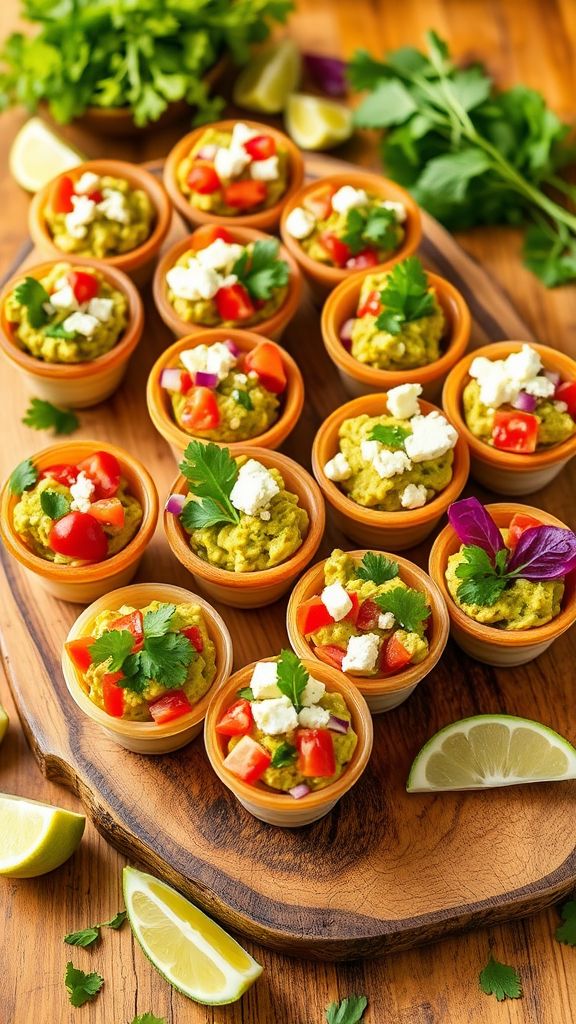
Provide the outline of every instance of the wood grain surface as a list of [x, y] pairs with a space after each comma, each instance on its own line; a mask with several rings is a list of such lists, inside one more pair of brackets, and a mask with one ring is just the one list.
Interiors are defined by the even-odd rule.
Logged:
[[[353, 991], [366, 991], [371, 1000], [368, 1022], [519, 1021], [566, 1024], [574, 1019], [574, 952], [552, 942], [556, 916], [554, 911], [514, 926], [484, 930], [436, 946], [361, 965], [312, 965], [256, 950], [267, 969], [263, 979], [239, 1006], [214, 1012], [194, 1006], [170, 991], [132, 947], [128, 932], [113, 937], [92, 953], [77, 951], [72, 957], [79, 967], [101, 970], [108, 983], [95, 1005], [80, 1012], [67, 1005], [61, 978], [69, 950], [60, 944], [64, 931], [106, 918], [118, 908], [120, 858], [90, 830], [78, 854], [58, 872], [41, 881], [2, 884], [0, 897], [6, 904], [3, 948], [10, 951], [0, 985], [0, 1020], [15, 1024], [74, 1020], [79, 1012], [89, 1021], [129, 1022], [136, 1011], [152, 1010], [172, 1021], [273, 1022], [307, 1024], [322, 1020], [325, 1003]], [[503, 82], [518, 76], [545, 89], [550, 78], [549, 98], [561, 113], [569, 113], [575, 26], [570, 5], [543, 4], [405, 3], [400, 24], [391, 18], [392, 8], [379, 3], [300, 3], [293, 28], [308, 47], [348, 53], [357, 45], [381, 47], [415, 40], [428, 24], [435, 24], [463, 55], [485, 54]], [[478, 232], [466, 238], [466, 244], [485, 258], [514, 295], [517, 306], [542, 340], [567, 346], [573, 290], [548, 295], [518, 268], [515, 256], [516, 239], [507, 232]], [[23, 746], [22, 734], [14, 720], [1, 754], [0, 783], [5, 789], [74, 807], [73, 801], [63, 789], [41, 780]], [[491, 943], [497, 956], [515, 964], [522, 973], [526, 991], [522, 1002], [501, 1006], [478, 993], [477, 976]], [[7, 265], [24, 235], [23, 213], [26, 203], [6, 179], [6, 225], [1, 253]], [[164, 151], [170, 139], [154, 138], [152, 149], [139, 145], [123, 152], [143, 156]], [[3, 458], [13, 461], [17, 448], [7, 420]], [[549, 839], [551, 826], [547, 806], [537, 826], [543, 846]], [[40, 668], [30, 653], [26, 663], [27, 685], [33, 688]], [[369, 164], [374, 156], [368, 143], [346, 154]], [[569, 514], [569, 492], [566, 488], [553, 508], [561, 517]], [[548, 680], [560, 678], [566, 662], [558, 657], [549, 673]], [[494, 806], [494, 822], [505, 835], [507, 827], [500, 808]], [[488, 858], [494, 876], [499, 874], [499, 857], [491, 851]], [[8, 139], [20, 118], [12, 115], [5, 120]], [[2, 11], [2, 23], [13, 24], [13, 7]], [[529, 700], [530, 682], [518, 699]], [[85, 151], [95, 155], [98, 149], [84, 142]], [[30, 448], [43, 443], [31, 434]], [[563, 817], [556, 822], [561, 833], [566, 826]], [[339, 880], [332, 867], [335, 890]], [[532, 62], [524, 60], [531, 48]], [[540, 694], [545, 679], [538, 680]]]

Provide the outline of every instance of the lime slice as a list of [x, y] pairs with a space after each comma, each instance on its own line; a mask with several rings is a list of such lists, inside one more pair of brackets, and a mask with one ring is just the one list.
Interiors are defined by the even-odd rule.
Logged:
[[538, 722], [509, 715], [480, 715], [455, 722], [436, 733], [424, 746], [414, 760], [407, 783], [407, 791], [412, 792], [455, 790], [472, 790], [576, 778], [576, 751], [572, 745], [557, 733]]
[[304, 149], [313, 150], [322, 150], [338, 145], [351, 137], [353, 130], [352, 111], [342, 104], [315, 96], [294, 92], [288, 99], [285, 115], [285, 122], [288, 133], [297, 145]]
[[30, 192], [36, 192], [57, 175], [77, 166], [84, 160], [81, 154], [72, 148], [50, 130], [48, 126], [38, 117], [33, 117], [24, 124], [13, 141], [9, 155], [9, 167], [14, 178], [21, 187]]
[[0, 703], [0, 743], [1, 743], [7, 731], [9, 723], [9, 718], [5, 710]]
[[123, 883], [125, 903], [132, 930], [147, 957], [166, 980], [186, 996], [200, 1003], [211, 1005], [227, 1004], [238, 1000], [262, 973], [262, 967], [230, 936], [219, 926], [172, 888], [149, 874], [127, 867], [123, 870]]
[[281, 112], [284, 108], [289, 95], [297, 86], [300, 79], [301, 69], [301, 59], [299, 51], [292, 39], [287, 38], [256, 53], [239, 74], [234, 86], [233, 95], [234, 102], [239, 106], [250, 110], [272, 114]]
[[78, 847], [84, 831], [85, 817], [70, 811], [42, 803], [6, 794], [0, 794], [0, 875], [16, 878], [29, 878], [44, 874], [58, 867], [66, 861]]

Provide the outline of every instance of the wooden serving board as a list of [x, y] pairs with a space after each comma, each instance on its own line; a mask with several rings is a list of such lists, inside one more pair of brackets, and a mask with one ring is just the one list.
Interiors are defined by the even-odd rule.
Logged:
[[[327, 818], [305, 829], [292, 831], [271, 828], [252, 818], [220, 783], [207, 762], [201, 738], [175, 754], [155, 758], [131, 754], [118, 747], [81, 714], [68, 695], [60, 669], [61, 643], [80, 608], [55, 600], [25, 578], [18, 565], [2, 551], [0, 622], [3, 656], [25, 732], [43, 773], [76, 791], [105, 839], [139, 863], [168, 880], [225, 924], [262, 944], [303, 957], [346, 959], [377, 955], [434, 939], [469, 925], [526, 915], [555, 901], [576, 882], [576, 846], [573, 825], [576, 808], [576, 783], [520, 787], [484, 793], [407, 796], [404, 786], [413, 757], [434, 731], [458, 718], [483, 712], [507, 712], [537, 719], [575, 739], [570, 665], [576, 661], [576, 635], [566, 635], [535, 663], [513, 670], [483, 667], [449, 644], [442, 661], [402, 707], [375, 719], [374, 753], [364, 777]], [[149, 421], [144, 398], [147, 373], [158, 354], [172, 340], [146, 294], [147, 327], [124, 386], [107, 404], [81, 413], [81, 437], [118, 442], [146, 462], [164, 499], [177, 472], [172, 455]], [[498, 286], [436, 222], [426, 216], [422, 255], [428, 266], [449, 278], [464, 294], [472, 309], [474, 344], [509, 337], [531, 340], [531, 334]], [[283, 340], [303, 369], [308, 394], [303, 416], [283, 450], [309, 467], [311, 440], [322, 419], [347, 398], [321, 343], [318, 312], [307, 298]], [[236, 668], [285, 646], [285, 601], [250, 613], [219, 607], [233, 636]], [[27, 399], [15, 372], [3, 367], [3, 476], [20, 460], [50, 442], [20, 424]], [[193, 582], [171, 554], [160, 527], [142, 563], [138, 580], [170, 581], [193, 589]], [[535, 497], [533, 502], [571, 521], [574, 468]], [[350, 543], [329, 526], [319, 557]], [[337, 162], [324, 158], [309, 159], [311, 177], [331, 172]], [[427, 545], [407, 553], [425, 567]], [[175, 223], [171, 241], [183, 232], [182, 225]], [[34, 262], [35, 254], [28, 250], [24, 263]], [[475, 488], [482, 499], [494, 497]]]

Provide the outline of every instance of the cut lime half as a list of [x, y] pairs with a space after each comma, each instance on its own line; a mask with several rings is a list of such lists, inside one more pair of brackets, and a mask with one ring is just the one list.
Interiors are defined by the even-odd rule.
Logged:
[[279, 42], [271, 45], [253, 55], [248, 63], [239, 74], [233, 90], [233, 99], [238, 106], [254, 111], [272, 114], [281, 112], [285, 107], [289, 94], [298, 86], [301, 72], [301, 59], [299, 51], [292, 39], [286, 38]]
[[549, 728], [535, 721], [508, 715], [480, 715], [455, 722], [436, 733], [422, 748], [413, 762], [407, 784], [408, 792], [471, 790], [509, 786], [528, 783], [576, 779], [576, 750], [568, 741]]
[[84, 159], [81, 154], [62, 140], [38, 117], [32, 117], [22, 127], [13, 141], [9, 155], [9, 165], [11, 173], [18, 184], [27, 191], [36, 192], [56, 176], [79, 165]]
[[58, 867], [68, 859], [79, 845], [84, 831], [86, 817], [67, 810], [9, 794], [0, 794], [0, 874], [13, 878], [29, 878], [42, 875]]
[[0, 703], [0, 743], [1, 743], [7, 731], [9, 724], [9, 718], [3, 706]]
[[352, 111], [342, 104], [316, 96], [300, 93], [293, 93], [288, 99], [285, 115], [286, 130], [297, 145], [306, 150], [321, 150], [333, 147], [349, 139], [353, 131]]

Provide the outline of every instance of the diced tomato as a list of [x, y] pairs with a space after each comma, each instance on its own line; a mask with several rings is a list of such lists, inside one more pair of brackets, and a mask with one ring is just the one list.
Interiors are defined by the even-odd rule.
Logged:
[[99, 190], [96, 190], [89, 192], [87, 197], [95, 203], [97, 204], [103, 201], [103, 193]]
[[554, 396], [556, 400], [565, 402], [568, 407], [568, 412], [573, 419], [576, 419], [576, 380], [561, 382], [557, 387]]
[[265, 201], [267, 194], [267, 184], [263, 181], [249, 179], [230, 183], [224, 190], [224, 200], [225, 204], [235, 209], [245, 210], [255, 206], [259, 205]]
[[248, 735], [244, 735], [224, 759], [224, 766], [236, 776], [247, 783], [254, 783], [259, 780], [269, 765], [272, 759], [270, 753]]
[[[298, 628], [303, 635], [307, 636], [321, 628], [334, 623], [334, 619], [319, 596], [315, 596], [306, 600], [298, 607], [296, 615]], [[358, 595], [352, 591], [349, 595], [352, 604], [352, 608], [342, 621], [356, 622], [359, 609], [359, 602]]]
[[327, 729], [298, 729], [295, 735], [295, 741], [298, 752], [297, 768], [300, 773], [306, 777], [322, 778], [334, 775], [336, 770], [336, 763], [332, 735]]
[[115, 496], [119, 487], [121, 475], [121, 468], [119, 462], [113, 454], [105, 451], [97, 451], [78, 463], [78, 469], [84, 472], [92, 481], [95, 485], [94, 499], [98, 500]]
[[509, 524], [507, 545], [512, 550], [515, 548], [520, 538], [525, 531], [529, 529], [539, 527], [543, 525], [541, 521], [534, 517], [523, 513], [516, 513], [513, 517]]
[[361, 630], [370, 631], [377, 627], [380, 610], [378, 606], [373, 600], [368, 598], [363, 601], [360, 605], [356, 622], [356, 627]]
[[134, 639], [133, 652], [139, 651], [142, 647], [144, 642], [144, 635], [143, 614], [138, 609], [113, 621], [108, 628], [111, 630], [126, 631], [130, 632]]
[[155, 723], [159, 725], [164, 724], [180, 717], [186, 714], [192, 710], [192, 706], [183, 690], [172, 690], [167, 693], [153, 702], [149, 704], [149, 711]]
[[192, 431], [196, 430], [203, 431], [217, 428], [220, 422], [220, 414], [214, 393], [211, 389], [201, 386], [195, 386], [189, 394], [181, 411], [181, 422], [185, 429]]
[[102, 561], [108, 554], [108, 540], [100, 523], [88, 513], [74, 511], [67, 514], [53, 523], [48, 536], [48, 545], [55, 552], [72, 558], [94, 562]]
[[273, 137], [267, 134], [263, 134], [252, 137], [243, 144], [244, 148], [254, 161], [259, 161], [267, 159], [275, 155], [277, 150], [276, 143]]
[[40, 479], [44, 478], [49, 476], [59, 483], [68, 487], [76, 481], [79, 471], [77, 465], [67, 464], [54, 464], [41, 471], [40, 475]]
[[191, 190], [203, 195], [211, 194], [217, 191], [222, 187], [220, 179], [213, 166], [209, 164], [201, 164], [197, 163], [192, 168], [187, 178], [187, 185]]
[[236, 283], [232, 285], [222, 287], [216, 292], [215, 299], [217, 309], [219, 317], [224, 321], [240, 321], [245, 320], [253, 316], [255, 311], [255, 307], [249, 294], [245, 287], [240, 283]]
[[538, 429], [539, 423], [538, 418], [532, 414], [519, 411], [510, 412], [497, 410], [495, 413], [492, 434], [495, 448], [501, 450], [522, 453], [530, 453], [535, 451], [537, 444]]
[[368, 315], [379, 316], [383, 309], [383, 308], [380, 298], [380, 293], [375, 290], [370, 292], [363, 304], [358, 307], [357, 312], [357, 316], [360, 318]]
[[79, 304], [87, 302], [98, 295], [99, 289], [99, 282], [94, 274], [81, 271], [68, 271], [66, 278], [73, 291], [75, 298]]
[[74, 194], [74, 181], [67, 175], [63, 175], [55, 182], [51, 192], [50, 203], [53, 213], [70, 213], [73, 209], [72, 197]]
[[344, 267], [352, 255], [350, 249], [347, 244], [340, 239], [333, 231], [324, 231], [319, 236], [318, 240], [323, 247], [328, 253], [336, 267]]
[[312, 192], [304, 198], [303, 204], [306, 209], [313, 214], [316, 220], [326, 220], [330, 215], [332, 211], [332, 198], [336, 191], [334, 187], [330, 185], [326, 185]]
[[198, 653], [202, 652], [204, 648], [204, 642], [200, 628], [196, 625], [191, 625], [182, 628], [180, 632], [187, 638]]
[[122, 717], [124, 709], [124, 689], [118, 685], [119, 680], [124, 678], [122, 671], [113, 673], [107, 673], [102, 676], [102, 682], [104, 710], [110, 715], [114, 717]]
[[319, 645], [314, 648], [314, 654], [323, 662], [341, 670], [342, 666], [342, 662], [347, 651], [335, 644], [329, 644], [327, 645]]
[[71, 659], [76, 667], [83, 672], [87, 670], [92, 663], [92, 658], [89, 652], [89, 647], [95, 642], [95, 638], [91, 636], [85, 636], [65, 643], [65, 647]]
[[242, 698], [233, 703], [224, 714], [216, 726], [216, 732], [222, 735], [228, 736], [245, 735], [250, 732], [253, 724], [253, 719], [250, 701]]
[[90, 513], [97, 521], [106, 525], [123, 528], [125, 520], [125, 509], [121, 502], [118, 498], [114, 498], [101, 499], [91, 504], [90, 509]]
[[345, 617], [343, 621], [350, 622], [356, 625], [359, 612], [360, 602], [357, 593], [352, 591], [347, 593], [352, 603], [352, 607]]
[[199, 251], [209, 246], [218, 239], [230, 244], [234, 241], [232, 234], [226, 229], [217, 225], [205, 224], [196, 229], [190, 239], [191, 248], [195, 251]]
[[244, 361], [244, 373], [252, 372], [257, 373], [263, 387], [275, 394], [280, 394], [285, 391], [287, 384], [287, 377], [279, 347], [271, 341], [263, 341], [247, 354]]
[[401, 670], [407, 666], [412, 661], [412, 655], [397, 638], [395, 632], [388, 640], [383, 649], [381, 657], [381, 669], [385, 672], [393, 673]]
[[352, 256], [347, 260], [346, 265], [347, 268], [353, 270], [360, 270], [375, 267], [378, 263], [378, 256], [375, 250], [370, 248], [367, 248], [361, 252]]

